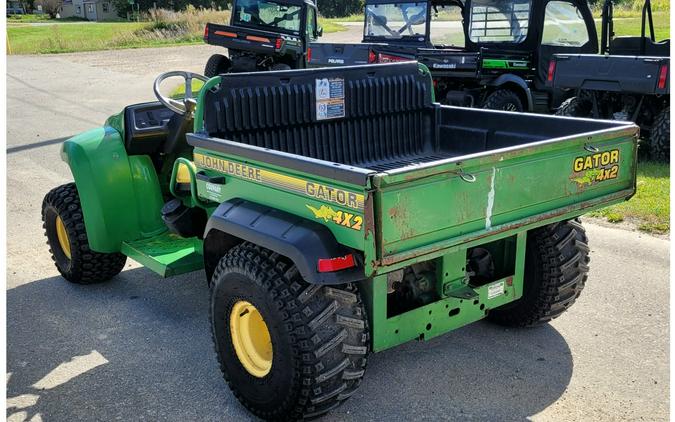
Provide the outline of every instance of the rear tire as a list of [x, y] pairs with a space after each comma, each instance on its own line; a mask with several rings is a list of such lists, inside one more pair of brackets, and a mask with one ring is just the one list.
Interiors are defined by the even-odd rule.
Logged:
[[205, 76], [210, 78], [218, 75], [228, 73], [231, 68], [231, 62], [229, 58], [223, 55], [219, 54], [213, 54], [208, 60], [205, 67], [204, 74]]
[[670, 107], [668, 106], [658, 114], [654, 121], [650, 135], [649, 144], [650, 155], [652, 159], [663, 162], [670, 162], [670, 115], [669, 111]]
[[522, 103], [518, 95], [514, 92], [508, 89], [500, 89], [491, 93], [484, 102], [483, 108], [486, 109], [498, 110], [516, 112], [523, 112], [524, 110]]
[[[257, 416], [270, 420], [294, 420], [319, 416], [336, 407], [354, 393], [361, 382], [365, 370], [369, 341], [368, 327], [364, 309], [358, 292], [353, 285], [333, 286], [308, 285], [301, 277], [296, 267], [285, 258], [273, 252], [246, 242], [233, 248], [220, 261], [212, 277], [210, 313], [213, 340], [222, 372], [233, 393], [244, 406]], [[267, 332], [261, 336], [261, 328], [251, 329], [250, 341], [237, 326], [237, 319], [247, 318], [245, 312], [239, 315], [231, 311], [241, 309], [241, 303], [252, 305], [262, 318]], [[242, 345], [258, 342], [262, 337], [272, 349], [262, 366], [255, 366], [242, 349]]]
[[581, 100], [577, 97], [573, 97], [564, 101], [556, 111], [555, 115], [561, 116], [574, 117], [591, 117], [591, 109], [590, 104]]
[[52, 190], [45, 196], [42, 206], [42, 214], [43, 226], [53, 260], [58, 270], [65, 279], [71, 282], [81, 284], [90, 284], [107, 281], [122, 271], [126, 261], [126, 256], [119, 253], [101, 253], [92, 251], [89, 247], [87, 234], [84, 222], [82, 209], [77, 189], [74, 183], [69, 183], [58, 187]]
[[501, 325], [520, 327], [534, 326], [548, 322], [564, 313], [578, 298], [587, 280], [589, 257], [588, 241], [584, 229], [579, 221], [572, 220], [552, 224], [528, 232], [525, 265], [523, 296], [515, 302], [493, 310], [488, 315], [488, 319]]
[[283, 63], [275, 63], [271, 68], [272, 71], [277, 71], [290, 70], [292, 69], [290, 65]]

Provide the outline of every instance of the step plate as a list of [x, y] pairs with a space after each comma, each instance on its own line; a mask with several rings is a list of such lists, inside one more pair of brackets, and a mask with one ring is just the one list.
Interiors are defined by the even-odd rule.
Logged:
[[185, 238], [166, 232], [150, 238], [122, 243], [121, 252], [130, 258], [149, 268], [163, 277], [167, 277], [197, 270], [203, 268], [202, 241], [195, 237], [191, 238]]

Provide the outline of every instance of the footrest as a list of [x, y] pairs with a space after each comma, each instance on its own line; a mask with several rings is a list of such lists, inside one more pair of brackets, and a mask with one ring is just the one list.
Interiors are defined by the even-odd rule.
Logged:
[[196, 237], [190, 238], [184, 238], [168, 232], [149, 238], [122, 243], [121, 252], [130, 258], [149, 268], [163, 277], [167, 277], [197, 270], [203, 268], [202, 241]]

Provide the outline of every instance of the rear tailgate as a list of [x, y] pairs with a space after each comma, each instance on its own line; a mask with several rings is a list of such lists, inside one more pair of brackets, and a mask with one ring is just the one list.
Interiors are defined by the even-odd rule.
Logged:
[[479, 69], [479, 58], [480, 54], [475, 52], [464, 52], [439, 49], [419, 48], [417, 54], [418, 61], [426, 65], [432, 71], [435, 76], [448, 76], [471, 77], [476, 77]]
[[[498, 234], [514, 228], [535, 225], [580, 214], [595, 207], [620, 201], [634, 194], [637, 150], [637, 126], [602, 122], [606, 128], [601, 130], [467, 155], [378, 174], [373, 179], [375, 203], [377, 266], [386, 266], [451, 247], [460, 243]], [[503, 136], [514, 136], [504, 129]], [[561, 118], [546, 116], [549, 120]]]
[[[559, 54], [554, 56], [555, 66], [554, 79], [547, 81], [548, 85], [558, 89], [580, 89], [649, 94], [669, 94], [669, 80], [668, 76], [669, 58], [653, 57], [583, 55], [565, 55]], [[660, 80], [662, 72], [665, 79]]]
[[310, 43], [309, 48], [311, 49], [310, 58], [308, 63], [308, 67], [325, 67], [351, 65], [361, 65], [369, 63], [369, 53], [373, 44], [362, 43], [354, 44], [332, 43]]
[[237, 49], [244, 49], [263, 54], [270, 54], [281, 51], [287, 46], [291, 45], [296, 46], [302, 43], [301, 38], [283, 34], [253, 29], [208, 23], [204, 36], [204, 40], [207, 44], [216, 45], [228, 48]]

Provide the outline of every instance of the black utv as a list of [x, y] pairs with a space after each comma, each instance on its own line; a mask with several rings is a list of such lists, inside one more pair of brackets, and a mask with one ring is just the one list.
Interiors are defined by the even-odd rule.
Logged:
[[410, 2], [391, 0], [366, 0], [363, 43], [357, 44], [311, 44], [312, 54], [310, 66], [324, 66], [418, 60], [430, 69], [435, 87], [437, 100], [447, 104], [514, 111], [531, 111], [548, 113], [563, 101], [562, 93], [546, 85], [549, 64], [554, 53], [597, 53], [598, 45], [596, 29], [587, 1], [583, 0], [429, 0]]
[[602, 55], [587, 55], [563, 54], [555, 55], [549, 66], [550, 70], [548, 81], [550, 88], [567, 90], [573, 97], [565, 101], [557, 111], [559, 115], [630, 121], [640, 125], [642, 138], [647, 141], [647, 148], [650, 158], [661, 161], [669, 161], [670, 151], [669, 69], [670, 59], [670, 39], [656, 41], [650, 1], [646, 0], [643, 6], [641, 36], [615, 36], [613, 28], [613, 2], [608, 0], [604, 5], [602, 28]]
[[205, 25], [204, 40], [207, 44], [217, 45], [227, 48], [229, 57], [219, 54], [212, 55], [206, 65], [204, 74], [209, 77], [224, 73], [276, 70], [284, 70], [305, 67], [308, 43], [317, 39], [322, 34], [322, 30], [318, 25], [316, 4], [311, 0], [234, 0], [232, 11], [230, 25], [223, 25], [212, 23]]

